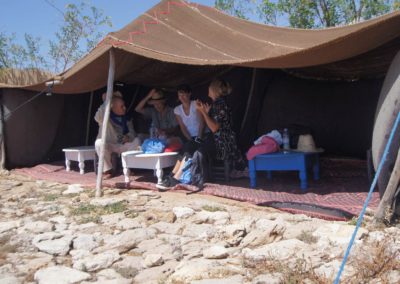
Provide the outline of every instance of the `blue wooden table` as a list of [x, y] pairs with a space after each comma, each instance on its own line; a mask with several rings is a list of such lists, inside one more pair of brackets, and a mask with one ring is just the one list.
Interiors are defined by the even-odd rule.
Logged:
[[314, 180], [319, 180], [319, 153], [315, 152], [304, 152], [288, 151], [284, 152], [280, 152], [273, 153], [267, 154], [257, 155], [254, 159], [249, 161], [249, 165], [250, 187], [255, 189], [256, 185], [256, 171], [266, 171], [269, 179], [272, 177], [271, 171], [283, 171], [292, 170], [299, 171], [300, 185], [302, 190], [307, 190], [307, 169], [312, 168], [314, 175]]

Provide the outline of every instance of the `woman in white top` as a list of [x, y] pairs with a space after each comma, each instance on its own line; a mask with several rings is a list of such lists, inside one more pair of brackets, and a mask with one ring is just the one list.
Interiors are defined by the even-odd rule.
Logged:
[[191, 90], [189, 86], [185, 85], [182, 85], [177, 88], [178, 98], [182, 105], [175, 107], [174, 112], [177, 121], [180, 127], [182, 133], [185, 138], [189, 141], [194, 140], [197, 138], [202, 138], [204, 127], [204, 121], [201, 115], [197, 109], [195, 101], [191, 101]]
[[175, 107], [174, 112], [175, 115], [184, 139], [184, 145], [180, 152], [182, 156], [178, 160], [170, 176], [167, 176], [161, 184], [157, 184], [156, 186], [160, 191], [167, 190], [178, 183], [187, 159], [192, 156], [195, 151], [198, 150], [201, 145], [205, 123], [203, 117], [196, 108], [196, 102], [191, 100], [191, 88], [186, 85], [182, 85], [177, 88], [178, 98], [182, 105]]

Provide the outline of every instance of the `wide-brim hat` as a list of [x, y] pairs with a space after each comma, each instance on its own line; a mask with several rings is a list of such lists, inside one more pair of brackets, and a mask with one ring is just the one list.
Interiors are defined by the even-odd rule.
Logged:
[[163, 93], [155, 92], [153, 92], [153, 93], [150, 100], [149, 99], [148, 104], [153, 104], [157, 102], [165, 102], [166, 100], [166, 98]]
[[295, 149], [295, 151], [304, 152], [315, 153], [319, 153], [324, 152], [324, 149], [322, 148], [317, 148], [314, 141], [313, 137], [309, 134], [304, 134], [306, 135], [300, 135], [298, 139], [298, 142], [297, 149]]

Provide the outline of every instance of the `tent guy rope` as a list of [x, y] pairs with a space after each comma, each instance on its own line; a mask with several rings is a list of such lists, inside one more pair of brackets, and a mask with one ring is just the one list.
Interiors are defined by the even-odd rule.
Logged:
[[356, 236], [358, 230], [361, 225], [365, 212], [372, 195], [372, 193], [376, 185], [383, 166], [387, 158], [388, 152], [400, 120], [400, 112], [398, 112], [397, 117], [394, 123], [387, 143], [381, 160], [379, 164], [378, 168], [366, 199], [361, 212], [358, 219], [350, 241], [338, 272], [337, 276], [333, 284], [339, 284], [341, 275], [343, 271]]

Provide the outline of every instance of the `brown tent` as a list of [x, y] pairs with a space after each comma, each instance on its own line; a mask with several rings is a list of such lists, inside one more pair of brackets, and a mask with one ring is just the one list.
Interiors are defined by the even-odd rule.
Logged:
[[[5, 123], [6, 151], [9, 166], [33, 164], [43, 160], [60, 158], [60, 147], [78, 145], [84, 143], [86, 119], [92, 115], [100, 100], [97, 94], [106, 85], [109, 65], [109, 50], [114, 49], [116, 63], [115, 80], [125, 84], [123, 91], [134, 106], [151, 86], [172, 88], [181, 83], [188, 83], [195, 87], [195, 96], [205, 96], [207, 81], [216, 76], [223, 76], [233, 83], [235, 91], [230, 98], [235, 114], [235, 123], [243, 148], [247, 148], [256, 136], [269, 130], [294, 125], [311, 129], [319, 146], [325, 148], [327, 154], [360, 157], [365, 157], [366, 150], [370, 148], [376, 105], [383, 79], [392, 60], [400, 48], [400, 12], [396, 12], [371, 20], [347, 26], [316, 30], [308, 30], [274, 27], [254, 23], [229, 16], [213, 8], [182, 1], [170, 1], [164, 0], [120, 30], [106, 36], [97, 47], [61, 76], [63, 84], [54, 87], [54, 92], [62, 95], [41, 98], [31, 104], [28, 110], [10, 117]], [[44, 83], [3, 87], [1, 100], [9, 111], [34, 93], [27, 92], [19, 96], [16, 88], [39, 92], [45, 88]], [[22, 133], [30, 136], [32, 147], [28, 145], [29, 151], [13, 143], [22, 137]], [[96, 126], [92, 125], [89, 135], [91, 140], [95, 137]], [[89, 92], [96, 91], [92, 107]], [[69, 94], [82, 94], [82, 96], [69, 96]], [[40, 144], [40, 155], [36, 154]]]
[[[356, 79], [361, 77], [383, 75], [400, 45], [400, 12], [396, 12], [371, 20], [347, 26], [315, 30], [308, 30], [266, 26], [232, 17], [213, 8], [183, 1], [172, 1], [164, 0], [120, 30], [109, 34], [83, 59], [63, 74], [64, 85], [55, 88], [56, 92], [69, 94], [89, 92], [103, 87], [107, 79], [108, 63], [108, 49], [115, 48], [116, 54], [116, 80], [131, 84], [174, 86], [182, 81], [196, 83], [209, 77], [210, 72], [217, 73], [221, 70], [235, 66], [261, 68], [296, 68], [295, 73], [300, 71], [308, 76], [314, 76]], [[41, 90], [41, 85], [25, 87], [28, 89]]]

